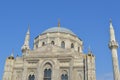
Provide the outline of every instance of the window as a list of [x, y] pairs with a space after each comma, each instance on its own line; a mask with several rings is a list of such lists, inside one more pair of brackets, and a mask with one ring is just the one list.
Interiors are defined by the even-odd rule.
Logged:
[[72, 48], [74, 48], [74, 44], [72, 42], [71, 47]]
[[35, 76], [33, 75], [29, 75], [29, 79], [27, 80], [35, 80]]
[[51, 76], [52, 70], [50, 69], [45, 69], [44, 72], [44, 80], [51, 80]]
[[45, 42], [43, 42], [42, 45], [43, 47], [45, 44]]
[[46, 63], [44, 67], [44, 76], [43, 80], [51, 80], [52, 72], [52, 65], [50, 63]]
[[56, 43], [53, 41], [51, 41], [51, 44], [54, 45]]
[[65, 48], [65, 42], [63, 40], [61, 43], [61, 48]]
[[66, 74], [62, 74], [61, 76], [61, 80], [68, 80], [68, 75]]

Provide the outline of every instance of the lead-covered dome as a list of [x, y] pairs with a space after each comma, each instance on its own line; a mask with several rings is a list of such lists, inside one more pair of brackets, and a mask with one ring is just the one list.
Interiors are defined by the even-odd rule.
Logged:
[[48, 33], [52, 33], [57, 32], [70, 34], [76, 36], [72, 31], [66, 28], [60, 27], [54, 27], [50, 28], [44, 31], [42, 34]]
[[83, 44], [82, 40], [77, 37], [72, 31], [66, 28], [58, 26], [59, 27], [53, 27], [46, 30], [35, 38], [34, 43], [34, 49], [36, 49], [40, 47], [43, 47], [49, 45], [55, 45], [55, 46], [60, 48], [60, 47], [64, 49], [72, 49], [78, 52], [82, 52], [82, 44]]

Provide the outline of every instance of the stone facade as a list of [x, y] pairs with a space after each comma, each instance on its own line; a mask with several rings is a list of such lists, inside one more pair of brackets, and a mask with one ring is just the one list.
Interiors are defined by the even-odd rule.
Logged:
[[[51, 28], [50, 31], [46, 31], [43, 33], [37, 36], [34, 40], [34, 48], [30, 50], [29, 46], [30, 33], [29, 29], [26, 35], [24, 44], [22, 47], [22, 56], [20, 57], [17, 56], [15, 59], [13, 55], [12, 55], [6, 59], [5, 68], [3, 78], [3, 80], [92, 80], [96, 80], [95, 61], [95, 57], [90, 50], [86, 55], [83, 51], [83, 41], [80, 39], [69, 30], [61, 27], [55, 27], [58, 28], [58, 31], [54, 28], [55, 29]], [[45, 78], [45, 69], [47, 72], [47, 70], [51, 71], [51, 76], [49, 79]], [[65, 75], [66, 79], [62, 79]], [[30, 78], [31, 76], [31, 79]]]

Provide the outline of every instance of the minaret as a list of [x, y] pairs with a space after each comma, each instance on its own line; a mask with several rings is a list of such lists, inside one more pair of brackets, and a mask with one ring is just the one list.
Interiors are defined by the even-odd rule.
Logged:
[[109, 47], [112, 53], [112, 60], [113, 68], [113, 72], [114, 80], [120, 80], [119, 77], [119, 71], [118, 58], [117, 52], [118, 44], [115, 38], [114, 28], [113, 27], [111, 19], [110, 21], [110, 40]]
[[25, 52], [27, 51], [31, 48], [29, 47], [30, 35], [30, 28], [28, 28], [28, 30], [26, 34], [25, 40], [23, 45], [22, 48], [21, 48], [23, 53], [27, 53]]

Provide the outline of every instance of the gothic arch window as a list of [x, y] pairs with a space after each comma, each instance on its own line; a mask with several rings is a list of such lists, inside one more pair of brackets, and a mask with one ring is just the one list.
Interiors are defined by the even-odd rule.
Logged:
[[56, 43], [53, 41], [51, 41], [51, 44], [54, 45]]
[[44, 80], [51, 80], [52, 74], [52, 67], [50, 63], [47, 63], [44, 68]]
[[45, 42], [42, 42], [42, 46], [46, 45], [45, 44]]
[[74, 44], [72, 42], [71, 47], [72, 48], [74, 48]]
[[28, 80], [35, 80], [35, 76], [33, 75], [29, 75]]
[[65, 42], [63, 40], [61, 43], [61, 48], [65, 48]]
[[61, 80], [68, 80], [68, 75], [67, 71], [63, 71], [61, 75]]

